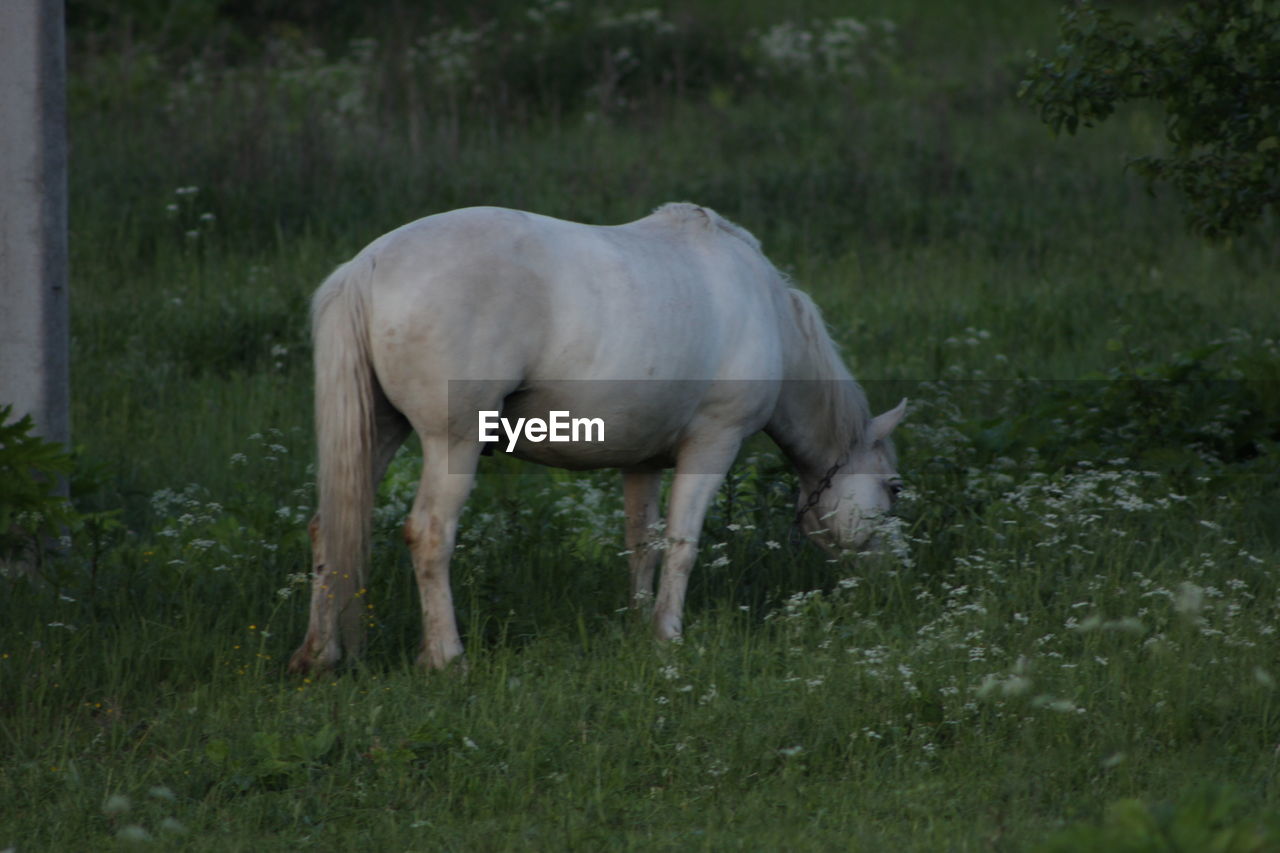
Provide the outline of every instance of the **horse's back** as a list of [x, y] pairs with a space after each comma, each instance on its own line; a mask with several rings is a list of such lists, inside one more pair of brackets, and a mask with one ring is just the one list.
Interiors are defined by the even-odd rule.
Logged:
[[612, 226], [589, 225], [501, 207], [470, 207], [437, 214], [411, 222], [377, 239], [364, 251], [384, 267], [380, 282], [408, 284], [419, 290], [434, 284], [451, 290], [485, 284], [506, 287], [563, 282], [576, 289], [583, 279], [627, 277], [646, 284], [673, 271], [700, 267], [704, 286], [712, 267], [739, 266], [738, 284], [742, 284], [742, 271], [752, 266], [770, 269], [754, 236], [708, 209], [688, 203], [669, 203], [638, 221]]
[[[626, 370], [620, 359], [608, 357], [608, 351], [663, 340], [684, 341], [675, 348], [685, 357], [688, 344], [734, 330], [741, 321], [769, 313], [769, 282], [756, 281], [763, 273], [750, 269], [751, 250], [719, 225], [724, 221], [694, 205], [666, 205], [648, 217], [619, 227], [586, 225], [503, 208], [479, 207], [446, 212], [412, 222], [378, 239], [364, 251], [373, 270], [371, 284], [372, 321], [391, 339], [402, 338], [410, 326], [450, 348], [461, 346], [473, 357], [520, 337], [542, 349], [548, 335], [561, 346], [576, 343], [579, 353], [605, 370]], [[768, 263], [755, 251], [763, 270]]]
[[653, 409], [654, 417], [687, 422], [705, 396], [682, 394], [678, 406], [660, 383], [706, 381], [777, 378], [780, 367], [777, 298], [783, 287], [751, 236], [705, 209], [681, 204], [664, 206], [646, 218], [620, 226], [585, 225], [502, 208], [468, 208], [419, 219], [381, 237], [362, 252], [369, 270], [368, 315], [375, 370], [388, 398], [403, 411], [441, 411], [445, 384], [459, 380], [485, 380], [487, 390], [497, 384], [532, 392], [562, 380], [599, 382], [595, 390], [613, 385], [632, 410]]

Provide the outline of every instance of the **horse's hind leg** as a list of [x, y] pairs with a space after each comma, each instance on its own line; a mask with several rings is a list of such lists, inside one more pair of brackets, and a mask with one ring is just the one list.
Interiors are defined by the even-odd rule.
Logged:
[[623, 471], [623, 491], [625, 515], [625, 543], [629, 553], [628, 557], [631, 585], [630, 607], [637, 612], [651, 605], [654, 594], [654, 574], [662, 552], [653, 545], [657, 535], [656, 526], [660, 517], [659, 508], [661, 477], [661, 471]]
[[[322, 520], [317, 512], [307, 526], [312, 545], [312, 568], [313, 586], [309, 625], [303, 644], [294, 654], [289, 666], [291, 671], [301, 672], [332, 667], [338, 660], [344, 647], [348, 658], [357, 657], [363, 648], [364, 630], [362, 621], [363, 609], [349, 600], [353, 597], [362, 598], [365, 582], [365, 569], [361, 566], [356, 583], [334, 584], [332, 579], [322, 581], [327, 563], [319, 533]], [[411, 430], [408, 420], [378, 392], [376, 396], [374, 456], [371, 474], [375, 491], [395, 454]], [[338, 646], [339, 628], [343, 647]]]
[[[411, 430], [410, 422], [379, 393], [375, 408], [375, 435], [372, 471], [373, 493], [376, 501], [378, 487], [385, 476], [391, 462]], [[367, 566], [361, 566], [356, 579], [355, 600], [346, 606], [340, 616], [340, 625], [344, 647], [348, 656], [354, 659], [360, 655], [365, 644], [367, 611]]]
[[481, 448], [479, 444], [450, 444], [446, 439], [423, 439], [423, 471], [417, 494], [405, 528], [405, 537], [410, 549], [419, 591], [423, 622], [423, 637], [418, 664], [439, 670], [463, 653], [463, 647], [458, 633], [451, 589], [449, 567], [456, 536], [459, 515], [474, 483], [475, 470]]
[[379, 393], [375, 411], [376, 436], [373, 472], [373, 480], [375, 488], [381, 483], [393, 458], [412, 430], [411, 425], [407, 418]]

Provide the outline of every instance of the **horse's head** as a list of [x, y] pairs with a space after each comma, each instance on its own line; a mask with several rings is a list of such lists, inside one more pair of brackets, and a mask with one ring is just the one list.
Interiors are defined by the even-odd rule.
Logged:
[[896, 468], [896, 456], [889, 436], [906, 413], [906, 399], [893, 409], [871, 419], [864, 439], [835, 470], [801, 476], [800, 513], [799, 519], [803, 532], [824, 548], [835, 552], [858, 549], [866, 546], [874, 533], [878, 522], [890, 509], [901, 485]]

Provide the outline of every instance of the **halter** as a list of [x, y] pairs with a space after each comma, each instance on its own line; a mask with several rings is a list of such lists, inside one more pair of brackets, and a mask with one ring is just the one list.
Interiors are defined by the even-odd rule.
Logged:
[[839, 460], [829, 468], [820, 480], [814, 490], [810, 492], [805, 502], [798, 510], [793, 521], [794, 525], [799, 526], [805, 514], [815, 508], [823, 493], [831, 487], [833, 479], [838, 470], [849, 461], [847, 456]]

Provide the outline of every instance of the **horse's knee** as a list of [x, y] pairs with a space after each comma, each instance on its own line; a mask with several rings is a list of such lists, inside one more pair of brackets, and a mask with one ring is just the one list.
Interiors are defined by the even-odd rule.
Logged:
[[436, 520], [429, 517], [424, 525], [411, 516], [405, 523], [403, 530], [404, 540], [415, 560], [438, 556], [445, 546], [445, 538], [442, 524]]

